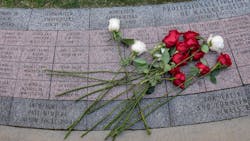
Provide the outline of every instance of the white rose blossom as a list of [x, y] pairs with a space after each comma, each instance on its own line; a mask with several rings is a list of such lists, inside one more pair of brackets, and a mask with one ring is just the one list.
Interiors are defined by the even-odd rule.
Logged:
[[131, 46], [131, 50], [135, 52], [139, 55], [140, 55], [145, 52], [147, 51], [146, 44], [141, 41], [137, 40], [135, 40], [133, 45]]
[[210, 50], [215, 51], [219, 53], [221, 52], [221, 51], [224, 47], [224, 41], [222, 37], [218, 35], [214, 36], [211, 34], [208, 39], [207, 42], [210, 46], [209, 45]]
[[119, 31], [120, 29], [120, 20], [116, 18], [111, 18], [109, 21], [108, 31], [109, 30], [111, 32], [115, 31]]

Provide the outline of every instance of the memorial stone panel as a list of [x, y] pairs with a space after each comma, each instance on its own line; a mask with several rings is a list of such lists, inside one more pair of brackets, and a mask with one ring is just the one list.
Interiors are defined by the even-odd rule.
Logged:
[[12, 98], [10, 97], [0, 97], [0, 124], [3, 125], [8, 125], [10, 117], [10, 113], [12, 101]]
[[[76, 103], [73, 101], [69, 101], [39, 100], [26, 99], [14, 98], [11, 111], [10, 125], [25, 127], [39, 128], [56, 129], [65, 129], [76, 120], [83, 110], [86, 108], [87, 104], [85, 101], [83, 101]], [[86, 129], [86, 119], [83, 119], [76, 129], [82, 130]]]
[[29, 29], [32, 30], [80, 30], [89, 29], [89, 10], [87, 9], [40, 9], [34, 9], [32, 12], [32, 13], [29, 25]]
[[0, 29], [17, 30], [27, 30], [28, 28], [28, 23], [30, 18], [31, 10], [32, 9], [0, 9]]
[[234, 118], [247, 115], [247, 111], [248, 103], [245, 91], [243, 87], [238, 87], [240, 88], [236, 88], [218, 91], [212, 92], [196, 95], [180, 96], [171, 101], [169, 107], [170, 105], [170, 115], [173, 126], [199, 123], [215, 121]]

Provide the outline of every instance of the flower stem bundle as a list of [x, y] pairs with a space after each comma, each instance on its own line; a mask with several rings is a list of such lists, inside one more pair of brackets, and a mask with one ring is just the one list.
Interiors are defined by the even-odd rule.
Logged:
[[[65, 140], [84, 117], [103, 108], [121, 96], [129, 94], [128, 99], [122, 101], [108, 113], [104, 116], [90, 128], [81, 135], [82, 138], [98, 126], [108, 120], [110, 121], [104, 126], [104, 130], [109, 129], [110, 132], [105, 139], [111, 138], [114, 140], [124, 131], [129, 129], [138, 122], [142, 122], [147, 134], [150, 135], [150, 126], [147, 121], [147, 117], [159, 108], [181, 94], [188, 87], [200, 79], [208, 76], [212, 83], [216, 83], [216, 77], [220, 71], [229, 67], [233, 64], [232, 63], [229, 54], [220, 53], [224, 46], [224, 42], [222, 37], [218, 35], [214, 36], [211, 35], [207, 40], [198, 33], [194, 31], [180, 32], [174, 29], [169, 32], [153, 49], [148, 49], [145, 43], [136, 39], [124, 38], [120, 29], [120, 19], [110, 19], [108, 28], [111, 34], [112, 39], [118, 44], [118, 53], [120, 57], [120, 69], [117, 71], [107, 71], [101, 70], [81, 72], [73, 71], [51, 70], [46, 70], [46, 74], [64, 77], [75, 77], [88, 79], [97, 81], [95, 84], [73, 88], [57, 95], [58, 96], [62, 96], [71, 94], [77, 91], [89, 88], [94, 88], [96, 89], [78, 97], [75, 101], [79, 101], [91, 95], [98, 94], [96, 100], [88, 106], [86, 110], [79, 116], [77, 120], [68, 127], [68, 131], [65, 136]], [[154, 94], [157, 85], [159, 85], [165, 81], [169, 81], [175, 86], [175, 90], [169, 92], [158, 98], [155, 102], [142, 106], [143, 98], [147, 95]], [[209, 66], [204, 56], [211, 51], [218, 52], [218, 58], [214, 65]], [[103, 103], [103, 100], [111, 90], [122, 86], [127, 87], [127, 89], [117, 94], [115, 97], [111, 98]], [[109, 80], [89, 76], [89, 74], [99, 74], [97, 73], [112, 74], [112, 78]], [[122, 56], [121, 47], [124, 47], [131, 50], [129, 55], [125, 57]], [[183, 69], [189, 67], [189, 73], [184, 73]], [[145, 58], [144, 54], [148, 54], [151, 59]], [[171, 93], [176, 93], [171, 97], [167, 97]]]

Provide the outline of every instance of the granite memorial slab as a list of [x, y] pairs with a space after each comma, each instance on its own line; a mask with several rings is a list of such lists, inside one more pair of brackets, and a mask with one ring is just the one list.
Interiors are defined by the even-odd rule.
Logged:
[[2, 97], [1, 95], [0, 100], [0, 124], [4, 125], [8, 125], [10, 117], [10, 113], [12, 101], [13, 98], [9, 97]]

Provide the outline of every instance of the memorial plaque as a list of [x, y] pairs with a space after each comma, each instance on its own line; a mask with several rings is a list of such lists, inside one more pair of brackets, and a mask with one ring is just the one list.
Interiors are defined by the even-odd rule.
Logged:
[[55, 63], [79, 63], [84, 64], [82, 63], [87, 64], [88, 62], [88, 58], [89, 48], [87, 47], [76, 47], [72, 48], [68, 47], [58, 47], [56, 48], [55, 59]]
[[[227, 19], [222, 20], [220, 21], [224, 22], [224, 28], [226, 35], [232, 36], [235, 35], [240, 34], [242, 33], [240, 32], [245, 32], [250, 30], [250, 18], [247, 16], [238, 16], [240, 17], [235, 17]], [[230, 34], [234, 34], [232, 35]]]
[[173, 15], [173, 13], [169, 11], [172, 11], [170, 10], [171, 4], [163, 4], [161, 5], [153, 5], [152, 7], [154, 15], [154, 19], [156, 27], [157, 26], [163, 26], [173, 24], [175, 23]]
[[10, 117], [10, 113], [12, 101], [12, 98], [10, 97], [0, 97], [0, 124], [3, 125], [8, 125]]
[[244, 31], [246, 32], [238, 32], [238, 33], [236, 32], [235, 34], [231, 34], [229, 35], [228, 33], [226, 37], [230, 46], [232, 50], [239, 49], [245, 49], [250, 48], [249, 46], [250, 42], [250, 35], [249, 31]]
[[74, 72], [75, 72], [79, 73], [78, 74], [74, 76], [78, 76], [80, 77], [67, 76], [68, 75], [70, 75], [70, 73], [67, 73], [66, 75], [66, 77], [59, 76], [57, 75], [53, 75], [52, 77], [52, 81], [56, 81], [73, 82], [87, 82], [87, 80], [86, 76], [88, 76], [88, 74], [84, 73], [80, 73], [83, 72], [87, 72], [88, 70], [88, 64], [54, 64], [53, 66], [53, 70], [56, 71]]
[[30, 98], [41, 99], [47, 99], [49, 98], [50, 82], [51, 81], [40, 81], [22, 80], [18, 80], [16, 83], [15, 94], [14, 92], [14, 97]]
[[27, 34], [27, 42], [26, 44], [30, 46], [48, 46], [55, 47], [56, 40], [57, 36], [57, 32], [55, 31], [28, 31]]
[[43, 63], [53, 63], [54, 49], [53, 47], [38, 47], [28, 46], [23, 49], [21, 60], [22, 62]]
[[248, 112], [248, 116], [250, 113], [250, 86], [246, 86], [244, 87], [245, 89], [248, 101], [248, 106], [247, 108]]
[[0, 60], [3, 61], [19, 61], [21, 56], [22, 47], [18, 46], [12, 46], [4, 45], [0, 45]]
[[5, 30], [0, 30], [0, 45], [3, 45], [4, 43], [4, 34]]
[[[163, 128], [170, 127], [169, 109], [169, 108], [168, 104], [165, 104], [157, 109], [146, 118], [146, 120], [148, 124], [149, 128]], [[155, 99], [144, 99], [141, 103], [141, 109], [147, 109], [145, 110], [144, 111], [144, 115], [148, 114], [148, 112], [154, 109], [154, 108], [162, 103], [168, 99], [164, 98], [157, 98]], [[145, 127], [142, 121], [139, 122], [135, 124], [135, 125], [130, 128], [132, 129], [145, 129]], [[139, 117], [140, 117], [137, 112], [136, 114], [137, 114], [135, 119], [137, 119]], [[152, 105], [154, 106], [151, 106]]]
[[240, 75], [243, 82], [243, 84], [250, 84], [250, 75], [249, 74], [250, 70], [250, 66], [245, 66], [237, 68], [239, 69], [239, 71]]
[[0, 96], [7, 96], [12, 97], [14, 95], [14, 91], [13, 91], [15, 88], [16, 80], [9, 79], [5, 79], [1, 78], [0, 81]]
[[[57, 129], [66, 129], [70, 124], [74, 122], [81, 113], [86, 107], [86, 102], [82, 101], [82, 102], [75, 103], [74, 101], [59, 101], [49, 100], [51, 101], [43, 100], [38, 100], [26, 99], [14, 98], [11, 111], [10, 125], [19, 126], [38, 128]], [[86, 124], [85, 119], [78, 125], [77, 129], [85, 130]]]
[[27, 30], [28, 26], [28, 23], [30, 18], [31, 10], [29, 9], [0, 9], [0, 29], [17, 30]]
[[17, 77], [18, 67], [18, 63], [13, 62], [9, 62], [1, 61], [0, 64], [0, 78], [8, 78], [15, 79]]
[[111, 46], [115, 46], [116, 44], [113, 40], [111, 34], [108, 30], [91, 30], [90, 33], [90, 46], [93, 47]]
[[148, 27], [146, 28], [137, 28], [129, 29], [125, 29], [123, 33], [124, 33], [124, 37], [127, 38], [140, 40], [144, 42], [145, 43], [150, 44], [159, 42], [159, 40], [157, 34], [157, 28], [153, 27]]
[[242, 48], [234, 49], [233, 52], [234, 56], [237, 66], [241, 66], [250, 65], [249, 58], [250, 60], [250, 49], [249, 47], [247, 48]]
[[228, 68], [228, 69], [221, 71], [221, 73], [215, 78], [217, 78], [217, 82], [218, 83], [214, 84], [208, 79], [205, 79], [205, 82], [207, 91], [220, 90], [220, 89], [231, 88], [235, 87], [242, 86], [242, 82], [238, 71], [236, 68]]
[[243, 87], [238, 87], [240, 88], [236, 88], [218, 91], [212, 92], [196, 95], [180, 96], [172, 100], [169, 105], [170, 107], [170, 115], [173, 126], [199, 123], [215, 121], [234, 118], [247, 115], [247, 108], [248, 104], [246, 95], [245, 91]]
[[6, 45], [17, 45], [22, 48], [20, 45], [25, 45], [26, 43], [27, 34], [26, 33], [28, 32], [22, 31], [13, 31], [5, 30], [7, 31], [3, 31], [3, 37], [5, 46]]
[[[88, 92], [87, 89], [88, 88], [80, 90], [72, 92], [73, 93], [69, 93], [63, 96], [56, 96], [66, 91], [71, 90], [73, 89], [82, 87], [87, 86], [87, 82], [70, 82], [56, 81], [52, 81], [51, 84], [50, 99], [67, 100], [75, 100], [81, 96], [82, 96]], [[83, 99], [83, 100], [87, 100], [87, 97]]]
[[154, 20], [153, 12], [151, 7], [149, 6], [144, 6], [142, 7], [123, 7], [105, 8], [91, 9], [90, 12], [90, 28], [93, 29], [107, 29], [109, 19], [113, 18], [117, 18], [121, 20], [121, 28], [129, 28], [142, 27], [153, 26], [155, 25]]
[[75, 46], [78, 47], [85, 46], [89, 46], [89, 31], [59, 31], [58, 33], [57, 46], [62, 47], [71, 47]]
[[[106, 63], [119, 63], [120, 61], [119, 53], [118, 52], [118, 48], [115, 46], [103, 46], [101, 47], [90, 47], [89, 58], [89, 63], [95, 63], [99, 64]], [[125, 50], [121, 49], [124, 56], [124, 51]]]
[[[95, 128], [93, 129], [96, 130], [105, 130], [103, 129], [119, 112], [123, 106], [124, 102], [122, 101], [113, 101], [107, 105], [106, 106], [91, 114], [87, 116], [87, 129], [91, 129], [94, 125], [105, 117], [105, 116], [110, 115], [110, 116]], [[101, 105], [106, 104], [104, 103], [108, 101], [102, 101], [97, 107]], [[93, 103], [90, 101], [89, 100], [88, 105], [90, 105]], [[113, 114], [110, 114], [113, 111], [114, 111]], [[114, 109], [115, 108], [117, 109]]]
[[225, 26], [223, 21], [221, 20], [215, 20], [211, 21], [208, 21], [204, 22], [194, 23], [190, 24], [191, 30], [192, 30], [199, 33], [202, 37], [208, 38], [210, 34], [217, 35], [219, 35], [225, 37], [224, 28]]
[[51, 76], [46, 74], [45, 70], [52, 70], [52, 64], [48, 64], [34, 63], [20, 63], [19, 66], [18, 78], [20, 79], [31, 80], [48, 80], [48, 82], [51, 78]]
[[29, 29], [32, 30], [81, 30], [88, 29], [89, 27], [89, 10], [87, 9], [34, 9], [32, 12], [31, 19], [29, 25]]

